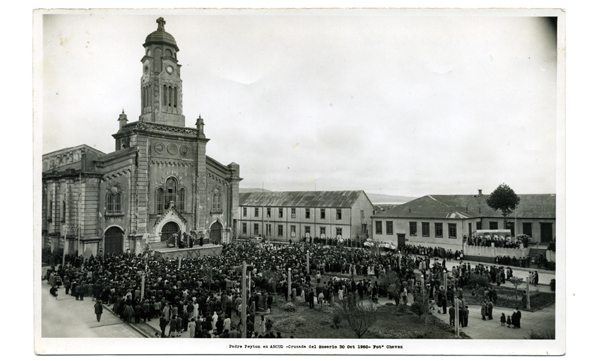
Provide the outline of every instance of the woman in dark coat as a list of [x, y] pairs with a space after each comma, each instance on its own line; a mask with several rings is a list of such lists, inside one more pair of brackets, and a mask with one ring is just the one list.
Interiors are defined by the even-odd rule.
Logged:
[[483, 301], [482, 304], [481, 308], [481, 312], [482, 320], [486, 320], [487, 310], [487, 306], [485, 301]]
[[487, 314], [489, 318], [487, 319], [492, 320], [493, 318], [493, 305], [491, 301], [489, 299], [486, 306], [487, 310]]

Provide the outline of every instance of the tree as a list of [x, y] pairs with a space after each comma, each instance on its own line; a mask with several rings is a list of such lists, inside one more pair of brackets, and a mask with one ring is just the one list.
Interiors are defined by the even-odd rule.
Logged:
[[350, 328], [354, 331], [358, 338], [361, 338], [367, 331], [377, 320], [377, 309], [371, 302], [357, 302], [355, 294], [351, 294], [341, 302], [341, 308], [338, 309], [338, 313], [342, 319], [348, 322]]
[[501, 211], [504, 219], [504, 224], [506, 228], [506, 217], [513, 212], [516, 207], [519, 203], [520, 199], [514, 191], [507, 185], [503, 183], [494, 190], [490, 195], [486, 202], [488, 206], [496, 211], [499, 210]]

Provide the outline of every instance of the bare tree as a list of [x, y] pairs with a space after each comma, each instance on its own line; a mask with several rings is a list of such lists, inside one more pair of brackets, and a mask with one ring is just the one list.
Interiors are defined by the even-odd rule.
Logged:
[[516, 306], [518, 307], [519, 303], [519, 296], [518, 287], [524, 282], [523, 278], [519, 278], [514, 276], [509, 279], [508, 279], [515, 287]]
[[352, 294], [342, 301], [341, 306], [338, 310], [340, 317], [348, 322], [350, 328], [354, 331], [358, 338], [361, 338], [376, 321], [377, 319], [376, 313], [377, 311], [375, 306], [369, 302], [357, 302], [355, 294]]

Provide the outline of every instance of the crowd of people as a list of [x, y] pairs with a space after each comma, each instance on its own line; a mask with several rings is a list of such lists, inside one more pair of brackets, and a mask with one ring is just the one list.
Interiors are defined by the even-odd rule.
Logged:
[[[460, 310], [459, 322], [465, 328], [468, 323], [468, 309], [461, 292], [473, 275], [485, 276], [493, 283], [501, 284], [513, 275], [510, 267], [462, 264], [446, 269], [446, 260], [460, 258], [456, 253], [445, 249], [408, 245], [400, 247], [400, 256], [397, 252], [379, 253], [366, 249], [306, 243], [294, 244], [270, 244], [246, 242], [224, 244], [221, 255], [177, 260], [154, 257], [148, 252], [141, 254], [110, 254], [99, 257], [68, 256], [65, 266], [52, 267], [45, 276], [55, 290], [61, 285], [79, 301], [90, 296], [108, 306], [126, 322], [137, 323], [159, 318], [160, 337], [177, 337], [185, 333], [194, 338], [220, 337], [225, 338], [240, 337], [242, 301], [240, 275], [242, 262], [252, 265], [251, 278], [251, 290], [247, 298], [247, 337], [282, 337], [272, 331], [273, 323], [268, 317], [277, 294], [288, 300], [304, 302], [311, 308], [328, 306], [343, 300], [352, 294], [358, 299], [369, 299], [377, 303], [379, 298], [387, 296], [395, 300], [396, 304], [407, 303], [410, 295], [426, 294], [434, 309], [446, 313], [448, 304]], [[495, 302], [494, 292], [492, 287], [486, 291], [485, 305]], [[390, 272], [394, 272], [393, 280], [382, 282]], [[291, 293], [288, 293], [288, 271], [291, 276]], [[142, 295], [142, 278], [144, 278], [144, 290]], [[307, 252], [309, 261], [307, 273]]]
[[527, 248], [529, 243], [529, 237], [526, 235], [519, 235], [515, 240], [509, 236], [504, 237], [500, 235], [477, 235], [479, 236], [467, 237], [465, 236], [466, 243], [471, 246], [490, 247], [494, 244], [494, 247], [503, 248]]

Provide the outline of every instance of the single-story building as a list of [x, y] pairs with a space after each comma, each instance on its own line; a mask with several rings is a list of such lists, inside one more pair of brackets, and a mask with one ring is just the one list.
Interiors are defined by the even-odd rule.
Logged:
[[525, 194], [519, 195], [520, 201], [514, 212], [507, 217], [506, 228], [501, 211], [495, 211], [488, 206], [486, 201], [489, 195], [483, 195], [481, 189], [477, 195], [427, 195], [395, 207], [384, 212], [372, 216], [373, 237], [375, 241], [396, 241], [399, 245], [406, 244], [420, 245], [428, 247], [440, 247], [461, 251], [463, 236], [470, 237], [476, 230], [489, 229], [510, 229], [512, 237], [519, 234], [526, 234], [530, 236], [533, 243], [548, 244], [554, 239], [556, 232], [556, 194]]

